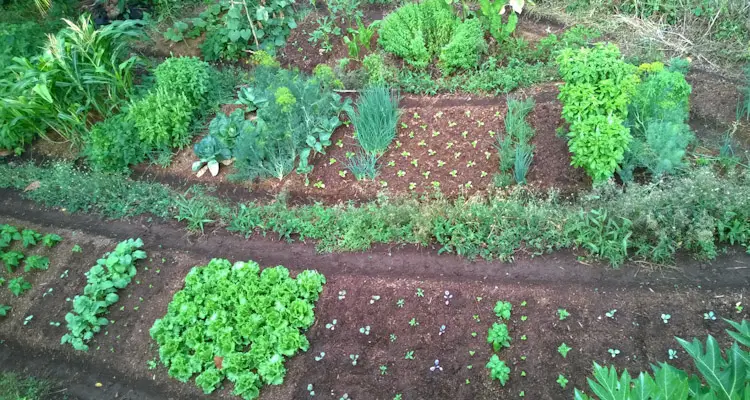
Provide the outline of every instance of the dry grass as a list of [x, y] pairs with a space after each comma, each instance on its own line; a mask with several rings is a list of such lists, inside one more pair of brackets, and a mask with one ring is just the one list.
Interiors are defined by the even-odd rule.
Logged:
[[723, 9], [724, 14], [718, 12], [710, 17], [699, 18], [694, 15], [691, 8], [686, 6], [679, 19], [674, 24], [668, 24], [663, 17], [640, 18], [619, 13], [610, 8], [595, 5], [573, 13], [566, 11], [568, 0], [543, 0], [526, 9], [532, 16], [558, 21], [567, 26], [582, 25], [598, 29], [609, 39], [618, 43], [624, 55], [646, 59], [679, 57], [690, 58], [694, 64], [704, 69], [730, 77], [737, 78], [741, 76], [741, 66], [744, 61], [750, 60], [750, 45], [739, 39], [715, 40], [714, 36], [716, 32], [719, 20], [727, 15], [747, 20], [744, 27], [750, 32], [750, 3], [743, 0], [729, 0], [727, 8]]

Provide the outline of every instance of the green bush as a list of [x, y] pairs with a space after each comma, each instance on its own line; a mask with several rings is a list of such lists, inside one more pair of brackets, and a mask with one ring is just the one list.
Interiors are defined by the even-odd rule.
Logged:
[[177, 147], [182, 147], [189, 144], [192, 136], [190, 126], [193, 119], [193, 105], [184, 93], [173, 92], [161, 87], [157, 87], [140, 100], [132, 103], [129, 112], [129, 117], [137, 128], [140, 140], [150, 149], [158, 149], [162, 150]]
[[474, 69], [479, 65], [480, 59], [483, 53], [487, 51], [487, 44], [484, 39], [484, 32], [478, 19], [468, 19], [457, 25], [454, 34], [446, 46], [442, 48], [439, 59], [439, 65], [444, 75], [449, 75], [453, 72], [459, 69]]
[[104, 171], [122, 171], [127, 170], [129, 166], [140, 163], [145, 157], [147, 150], [143, 144], [133, 123], [125, 114], [118, 114], [94, 125], [88, 134], [84, 135], [84, 153], [90, 166], [95, 170]]
[[353, 123], [359, 144], [366, 152], [377, 155], [382, 155], [395, 137], [399, 115], [398, 103], [399, 99], [398, 94], [393, 94], [390, 88], [385, 86], [374, 86], [362, 91], [356, 103], [356, 110], [349, 111], [349, 118]]
[[193, 105], [197, 108], [201, 108], [206, 99], [206, 95], [209, 90], [210, 66], [205, 62], [196, 57], [170, 57], [158, 66], [154, 71], [157, 86], [171, 92], [184, 94]]
[[625, 63], [622, 59], [618, 48], [611, 44], [598, 44], [593, 48], [583, 48], [578, 50], [566, 49], [561, 52], [556, 61], [565, 84], [560, 89], [559, 97], [563, 104], [562, 116], [570, 125], [568, 136], [570, 150], [573, 154], [572, 164], [577, 167], [583, 167], [596, 183], [609, 179], [623, 159], [631, 139], [630, 131], [622, 124], [627, 117], [628, 105], [635, 91], [638, 80], [634, 66]]
[[[232, 264], [227, 260], [213, 259], [206, 266], [193, 268], [185, 278], [184, 288], [175, 294], [164, 317], [155, 321], [149, 333], [158, 345], [160, 361], [169, 369], [169, 375], [182, 382], [186, 382], [196, 374], [195, 383], [207, 394], [212, 393], [226, 378], [235, 384], [233, 394], [246, 399], [257, 399], [264, 384], [282, 385], [286, 372], [284, 364], [285, 358], [294, 356], [299, 350], [308, 351], [309, 343], [303, 332], [315, 322], [314, 307], [325, 282], [325, 277], [317, 272], [308, 270], [300, 272], [295, 279], [291, 277], [288, 270], [281, 266], [261, 270], [258, 264], [251, 261]], [[221, 368], [214, 364], [217, 357], [221, 362]]]
[[425, 68], [433, 57], [438, 55], [443, 47], [448, 43], [452, 35], [457, 19], [448, 8], [443, 6], [440, 0], [428, 0], [422, 3], [409, 3], [399, 8], [385, 17], [379, 31], [379, 42], [385, 51], [397, 55], [416, 68]]

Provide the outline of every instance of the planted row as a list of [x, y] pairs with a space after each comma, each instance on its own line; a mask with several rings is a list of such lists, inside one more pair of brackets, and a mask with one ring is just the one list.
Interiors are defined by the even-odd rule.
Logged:
[[135, 262], [146, 257], [146, 253], [140, 249], [144, 242], [140, 239], [129, 239], [118, 244], [114, 252], [105, 254], [86, 274], [87, 282], [82, 295], [77, 295], [73, 300], [73, 310], [66, 315], [67, 328], [69, 332], [62, 337], [61, 344], [69, 343], [77, 350], [87, 351], [89, 347], [86, 343], [108, 323], [108, 319], [102, 316], [108, 313], [108, 308], [119, 300], [117, 291], [126, 288], [136, 273]]

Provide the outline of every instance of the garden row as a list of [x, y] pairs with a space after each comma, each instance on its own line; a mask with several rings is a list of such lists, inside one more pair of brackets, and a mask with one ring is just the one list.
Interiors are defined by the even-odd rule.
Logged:
[[[262, 268], [253, 261], [233, 263], [219, 258], [197, 267], [190, 256], [165, 265], [166, 248], [145, 254], [143, 241], [130, 239], [118, 244], [85, 273], [85, 288], [66, 277], [51, 295], [75, 297], [52, 308], [67, 311], [65, 328], [55, 321], [56, 311], [47, 312], [37, 303], [0, 321], [2, 331], [44, 340], [64, 329], [63, 345], [74, 336], [73, 349], [47, 341], [40, 345], [52, 353], [65, 352], [70, 359], [128, 361], [127, 384], [136, 376], [169, 377], [188, 384], [164, 383], [174, 396], [188, 398], [198, 395], [193, 386], [206, 393], [217, 391], [250, 399], [269, 395], [306, 398], [329, 393], [340, 399], [363, 399], [368, 394], [382, 398], [410, 399], [431, 395], [457, 395], [483, 399], [507, 396], [556, 398], [574, 395], [573, 386], [583, 389], [591, 359], [597, 360], [586, 391], [601, 399], [637, 390], [646, 398], [656, 398], [675, 391], [691, 390], [709, 398], [744, 396], [750, 331], [747, 321], [722, 323], [720, 316], [736, 319], [743, 315], [742, 292], [719, 290], [708, 294], [685, 288], [664, 294], [660, 288], [649, 301], [639, 290], [602, 287], [572, 301], [569, 294], [537, 286], [532, 292], [518, 286], [407, 280], [401, 283], [380, 279], [370, 282], [338, 276], [332, 284], [314, 270], [292, 273], [284, 267]], [[656, 364], [651, 374], [644, 372], [636, 377], [601, 363], [637, 370], [656, 360], [670, 360]], [[663, 332], [709, 334], [706, 340], [674, 341]], [[53, 273], [70, 266], [70, 277], [83, 276], [86, 269], [55, 263]], [[165, 284], [164, 279], [187, 271], [183, 284]], [[733, 342], [724, 336], [713, 338], [726, 326]], [[389, 315], [374, 321], [371, 315]], [[588, 398], [576, 389], [577, 398]], [[41, 295], [35, 302], [49, 302]], [[149, 335], [156, 344], [151, 349]]]

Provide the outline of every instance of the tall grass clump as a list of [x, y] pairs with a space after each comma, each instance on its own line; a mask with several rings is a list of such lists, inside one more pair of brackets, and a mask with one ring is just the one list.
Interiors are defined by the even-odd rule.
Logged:
[[389, 87], [377, 85], [364, 90], [356, 103], [356, 110], [348, 111], [349, 117], [354, 125], [358, 142], [366, 152], [378, 155], [383, 154], [395, 137], [397, 125], [400, 114], [398, 107], [399, 97], [397, 93], [393, 93]]

